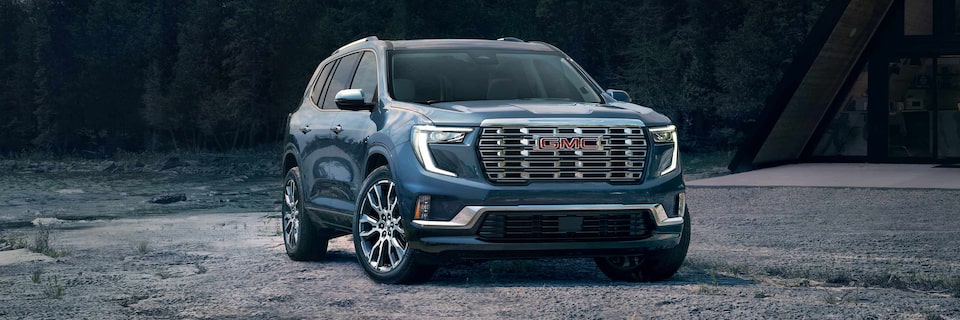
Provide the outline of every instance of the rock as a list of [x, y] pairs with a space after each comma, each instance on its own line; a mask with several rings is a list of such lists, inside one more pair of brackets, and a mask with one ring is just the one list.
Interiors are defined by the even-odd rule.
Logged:
[[28, 166], [27, 169], [35, 173], [41, 173], [49, 171], [43, 163], [35, 162], [31, 161]]
[[106, 172], [114, 172], [118, 170], [119, 166], [113, 161], [105, 161], [101, 163], [99, 167], [99, 171]]
[[36, 218], [30, 222], [35, 226], [47, 226], [66, 223], [66, 221], [60, 219], [54, 218]]
[[161, 195], [153, 198], [148, 202], [159, 204], [168, 204], [182, 201], [186, 201], [186, 195], [181, 193], [182, 194], [173, 194]]
[[160, 166], [160, 170], [166, 170], [182, 166], [183, 164], [178, 157], [171, 157], [166, 159], [162, 162]]

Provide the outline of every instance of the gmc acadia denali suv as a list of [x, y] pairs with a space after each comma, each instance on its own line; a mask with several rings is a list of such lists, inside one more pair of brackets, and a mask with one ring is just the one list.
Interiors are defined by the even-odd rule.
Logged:
[[294, 260], [322, 259], [329, 239], [351, 234], [359, 263], [373, 280], [385, 283], [408, 283], [427, 280], [440, 263], [453, 259], [495, 259], [553, 257], [593, 257], [602, 273], [617, 281], [656, 281], [672, 277], [684, 260], [690, 240], [690, 215], [686, 212], [676, 130], [668, 118], [648, 108], [632, 104], [625, 91], [604, 90], [569, 57], [549, 44], [509, 38], [494, 40], [427, 40], [387, 41], [370, 37], [345, 45], [319, 64], [305, 91], [300, 107], [289, 116], [283, 156], [282, 229], [287, 255]]

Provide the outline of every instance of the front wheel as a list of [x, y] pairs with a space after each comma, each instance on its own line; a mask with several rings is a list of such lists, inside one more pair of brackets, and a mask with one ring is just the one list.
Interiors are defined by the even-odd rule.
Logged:
[[674, 248], [652, 252], [642, 256], [619, 256], [594, 258], [600, 271], [613, 280], [619, 281], [642, 282], [652, 282], [668, 279], [678, 271], [684, 260], [688, 250], [691, 237], [690, 214], [688, 210], [685, 216], [680, 243]]
[[363, 183], [363, 192], [358, 198], [357, 212], [354, 216], [353, 227], [353, 237], [357, 258], [366, 273], [377, 282], [386, 283], [413, 283], [427, 280], [436, 269], [436, 266], [420, 264], [415, 259], [414, 250], [408, 247], [407, 234], [399, 205], [398, 189], [388, 167], [382, 166], [373, 171]]

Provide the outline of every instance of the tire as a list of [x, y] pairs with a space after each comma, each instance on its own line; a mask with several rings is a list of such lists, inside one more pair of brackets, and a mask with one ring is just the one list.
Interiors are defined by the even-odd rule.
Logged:
[[281, 210], [281, 226], [286, 252], [290, 259], [297, 261], [308, 261], [322, 259], [326, 254], [328, 243], [328, 239], [321, 236], [305, 211], [301, 177], [299, 167], [292, 167], [287, 173], [284, 179]]
[[688, 210], [685, 217], [679, 244], [673, 248], [669, 249], [656, 251], [642, 256], [627, 256], [601, 257], [595, 258], [596, 266], [609, 278], [616, 281], [643, 282], [653, 282], [668, 279], [678, 271], [686, 256], [689, 246], [691, 234], [691, 218]]
[[423, 282], [429, 279], [437, 267], [432, 265], [421, 264], [416, 261], [417, 256], [415, 250], [409, 248], [406, 236], [409, 223], [402, 217], [398, 202], [398, 191], [391, 172], [387, 166], [381, 166], [370, 173], [363, 183], [362, 192], [358, 197], [357, 209], [353, 221], [353, 240], [358, 261], [368, 276], [377, 282], [390, 284]]

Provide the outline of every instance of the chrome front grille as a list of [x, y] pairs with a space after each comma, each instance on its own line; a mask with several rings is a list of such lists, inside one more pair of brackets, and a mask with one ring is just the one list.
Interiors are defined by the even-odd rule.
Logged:
[[[647, 157], [648, 144], [643, 128], [631, 126], [542, 126], [511, 125], [507, 126], [482, 126], [478, 150], [485, 174], [490, 181], [496, 183], [524, 183], [536, 180], [588, 180], [616, 182], [633, 182], [642, 180]], [[542, 138], [560, 139], [561, 143], [542, 148], [540, 144]], [[575, 146], [579, 138], [584, 140], [583, 145]]]

